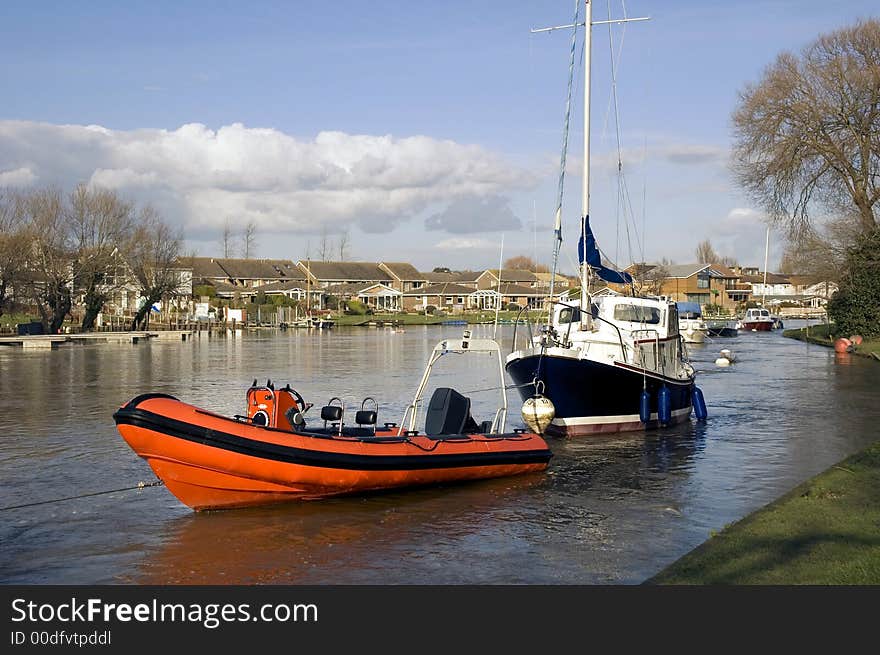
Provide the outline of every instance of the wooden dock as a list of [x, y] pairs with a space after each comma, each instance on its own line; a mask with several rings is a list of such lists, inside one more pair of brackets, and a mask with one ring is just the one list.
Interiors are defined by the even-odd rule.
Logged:
[[54, 349], [63, 344], [106, 343], [129, 343], [134, 344], [152, 339], [165, 340], [187, 340], [195, 333], [191, 330], [164, 330], [160, 331], [106, 332], [77, 333], [52, 335], [34, 335], [4, 336], [0, 337], [0, 345], [17, 346], [26, 349]]

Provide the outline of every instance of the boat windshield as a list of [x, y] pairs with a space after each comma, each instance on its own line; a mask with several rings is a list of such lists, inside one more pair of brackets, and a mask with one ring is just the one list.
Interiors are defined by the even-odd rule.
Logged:
[[614, 307], [614, 319], [620, 321], [625, 321], [649, 324], [660, 324], [660, 313], [657, 308], [638, 305], [619, 304]]
[[569, 307], [565, 307], [559, 311], [559, 324], [565, 323], [580, 322], [581, 317], [579, 308]]

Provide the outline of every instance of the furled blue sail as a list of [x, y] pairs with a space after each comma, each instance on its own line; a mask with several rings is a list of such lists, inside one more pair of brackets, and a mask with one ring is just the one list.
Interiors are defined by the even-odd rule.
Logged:
[[585, 216], [582, 225], [582, 232], [578, 244], [578, 255], [580, 264], [587, 263], [597, 274], [601, 279], [609, 283], [626, 284], [632, 283], [633, 279], [631, 275], [624, 271], [617, 271], [604, 266], [601, 261], [601, 256], [597, 246], [596, 241], [590, 226], [589, 220], [589, 216]]

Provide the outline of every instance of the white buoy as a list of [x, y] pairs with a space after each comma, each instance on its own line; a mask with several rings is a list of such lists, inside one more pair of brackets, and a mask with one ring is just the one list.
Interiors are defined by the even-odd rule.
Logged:
[[525, 400], [521, 411], [522, 417], [527, 426], [534, 432], [542, 435], [552, 422], [555, 416], [555, 407], [550, 399], [537, 392], [535, 395]]
[[731, 362], [730, 360], [724, 357], [720, 357], [715, 360], [715, 364], [720, 367], [726, 367], [730, 366]]

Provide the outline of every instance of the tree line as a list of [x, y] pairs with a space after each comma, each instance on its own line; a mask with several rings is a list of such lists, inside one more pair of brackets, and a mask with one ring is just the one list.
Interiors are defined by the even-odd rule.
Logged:
[[783, 261], [784, 270], [838, 281], [840, 290], [828, 307], [829, 315], [840, 328], [857, 329], [866, 335], [880, 335], [880, 221], [878, 215], [880, 200], [880, 20], [869, 19], [818, 37], [799, 53], [782, 52], [766, 70], [758, 82], [745, 86], [733, 115], [735, 173], [742, 186], [763, 206], [772, 222], [788, 227], [789, 241]]
[[105, 304], [121, 289], [133, 291], [143, 300], [132, 320], [131, 329], [143, 329], [148, 322], [150, 309], [155, 303], [176, 294], [181, 283], [180, 260], [183, 239], [180, 230], [172, 229], [150, 205], [139, 207], [110, 190], [80, 184], [67, 195], [54, 186], [24, 190], [0, 189], [0, 317], [15, 305], [36, 307], [46, 333], [57, 333], [75, 305], [83, 307], [82, 331], [92, 329]]

